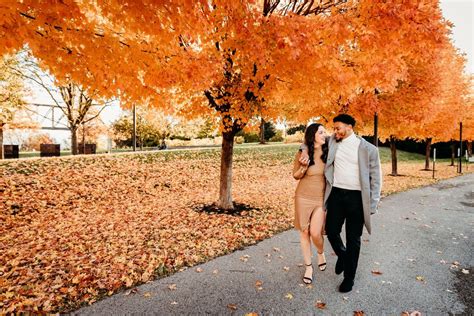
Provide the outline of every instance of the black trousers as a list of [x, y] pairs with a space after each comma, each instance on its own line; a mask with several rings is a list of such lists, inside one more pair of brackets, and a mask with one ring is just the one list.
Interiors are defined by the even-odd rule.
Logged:
[[[342, 259], [344, 264], [344, 278], [354, 280], [357, 268], [361, 243], [361, 238], [364, 222], [362, 198], [361, 191], [355, 190], [349, 190], [333, 187], [328, 200], [326, 220], [326, 224], [325, 228], [328, 239], [339, 260]], [[340, 235], [344, 223], [345, 221], [346, 241], [345, 247]]]

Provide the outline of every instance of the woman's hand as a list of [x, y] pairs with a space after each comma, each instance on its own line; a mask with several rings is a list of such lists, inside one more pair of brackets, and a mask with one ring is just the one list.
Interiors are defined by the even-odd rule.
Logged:
[[300, 164], [304, 165], [305, 166], [309, 165], [309, 156], [305, 150], [303, 150], [299, 159]]

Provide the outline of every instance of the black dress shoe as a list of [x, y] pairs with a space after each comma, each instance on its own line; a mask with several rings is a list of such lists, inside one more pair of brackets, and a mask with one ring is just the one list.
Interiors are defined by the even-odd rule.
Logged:
[[354, 283], [355, 282], [351, 279], [344, 279], [342, 283], [340, 284], [339, 288], [339, 292], [344, 293], [350, 292], [352, 290]]
[[341, 274], [344, 270], [344, 265], [343, 261], [341, 257], [338, 257], [335, 267], [335, 272], [337, 275]]

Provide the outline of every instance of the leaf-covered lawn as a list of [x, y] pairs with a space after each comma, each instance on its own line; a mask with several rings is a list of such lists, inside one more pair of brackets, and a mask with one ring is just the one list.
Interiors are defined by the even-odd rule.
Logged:
[[[291, 165], [297, 145], [281, 145], [249, 148], [236, 148], [234, 158], [233, 195], [236, 202], [252, 205], [253, 209], [238, 216], [202, 213], [194, 210], [201, 205], [209, 204], [217, 200], [218, 194], [220, 151], [214, 150], [90, 156], [1, 162], [0, 240], [0, 313], [31, 310], [48, 311], [67, 311], [120, 290], [207, 260], [261, 240], [292, 227], [293, 211], [293, 195], [296, 182], [291, 176]], [[384, 177], [384, 194], [431, 183], [431, 172], [420, 171], [424, 165], [422, 161], [400, 162], [399, 171], [404, 177]], [[444, 163], [437, 174], [438, 178], [456, 176], [456, 169]], [[384, 163], [384, 174], [389, 172], [391, 165]]]

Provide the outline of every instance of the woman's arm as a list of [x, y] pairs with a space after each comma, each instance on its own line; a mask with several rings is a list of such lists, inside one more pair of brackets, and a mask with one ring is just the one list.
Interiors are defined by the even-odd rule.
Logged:
[[295, 156], [293, 167], [293, 175], [294, 179], [298, 180], [304, 177], [305, 174], [309, 166], [301, 164], [299, 160], [301, 155], [301, 152], [297, 152], [297, 153]]

